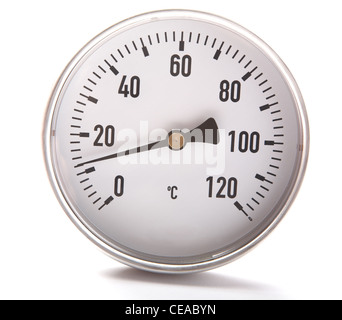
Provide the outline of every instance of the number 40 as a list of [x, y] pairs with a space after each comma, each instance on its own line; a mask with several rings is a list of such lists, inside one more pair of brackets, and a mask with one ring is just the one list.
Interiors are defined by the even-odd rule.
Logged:
[[133, 98], [137, 98], [140, 94], [140, 78], [137, 76], [132, 76], [130, 79], [129, 83], [127, 85], [126, 82], [127, 77], [125, 74], [122, 78], [118, 91], [119, 94], [123, 94], [125, 98], [129, 96]]

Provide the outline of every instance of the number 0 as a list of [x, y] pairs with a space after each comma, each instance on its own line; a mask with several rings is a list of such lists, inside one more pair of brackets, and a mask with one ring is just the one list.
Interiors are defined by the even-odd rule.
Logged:
[[121, 197], [123, 195], [124, 191], [124, 180], [123, 176], [119, 175], [115, 177], [114, 182], [114, 195], [118, 197]]

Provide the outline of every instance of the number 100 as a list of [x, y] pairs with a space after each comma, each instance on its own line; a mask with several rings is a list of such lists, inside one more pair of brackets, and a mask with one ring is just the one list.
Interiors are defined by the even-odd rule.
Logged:
[[235, 147], [237, 144], [237, 149], [242, 153], [249, 151], [252, 153], [256, 153], [259, 151], [260, 141], [260, 135], [259, 133], [255, 131], [250, 134], [248, 132], [244, 131], [240, 132], [237, 137], [236, 135], [236, 131], [231, 131], [227, 134], [231, 137], [230, 146], [230, 150], [231, 152], [235, 152]]

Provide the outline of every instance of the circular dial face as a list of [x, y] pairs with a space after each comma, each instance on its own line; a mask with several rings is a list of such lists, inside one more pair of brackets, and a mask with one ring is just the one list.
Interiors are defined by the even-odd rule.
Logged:
[[145, 269], [161, 271], [188, 271], [208, 269], [227, 262], [250, 248], [267, 234], [282, 217], [298, 188], [305, 167], [307, 130], [304, 106], [292, 77], [277, 56], [258, 38], [231, 22], [211, 15], [186, 11], [164, 11], [139, 16], [123, 22], [107, 30], [89, 43], [72, 61], [61, 77], [51, 98], [46, 118], [45, 138], [46, 156], [50, 177], [61, 203], [71, 218], [84, 233], [108, 253], [122, 262]]

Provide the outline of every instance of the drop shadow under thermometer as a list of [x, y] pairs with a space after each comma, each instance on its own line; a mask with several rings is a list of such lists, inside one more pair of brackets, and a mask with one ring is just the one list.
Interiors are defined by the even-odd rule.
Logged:
[[50, 180], [59, 201], [71, 220], [84, 234], [109, 255], [125, 264], [146, 270], [167, 273], [202, 271], [226, 264], [255, 246], [277, 225], [293, 201], [302, 181], [308, 156], [309, 140], [308, 123], [304, 103], [294, 79], [280, 58], [260, 39], [242, 27], [224, 18], [201, 12], [173, 10], [148, 13], [128, 19], [111, 27], [90, 41], [72, 60], [61, 75], [50, 99], [46, 115], [44, 133], [45, 158]]

